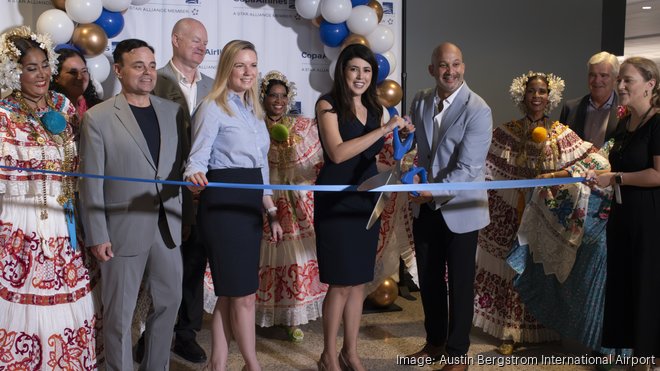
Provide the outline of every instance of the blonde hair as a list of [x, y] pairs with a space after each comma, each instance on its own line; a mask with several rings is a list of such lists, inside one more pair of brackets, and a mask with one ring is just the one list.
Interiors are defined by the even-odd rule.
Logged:
[[[214, 84], [210, 93], [206, 96], [205, 100], [213, 101], [226, 113], [230, 116], [234, 116], [234, 112], [229, 105], [227, 99], [229, 90], [227, 86], [228, 81], [234, 66], [235, 59], [238, 53], [243, 50], [252, 50], [256, 55], [256, 48], [251, 42], [243, 40], [233, 40], [226, 44], [222, 51], [218, 65]], [[251, 105], [257, 118], [263, 118], [263, 110], [258, 100], [258, 80], [255, 75], [254, 81], [251, 88], [245, 92], [245, 102]]]
[[650, 96], [651, 106], [660, 107], [660, 75], [658, 67], [654, 61], [643, 57], [632, 57], [625, 59], [621, 66], [628, 64], [633, 66], [642, 76], [645, 82], [652, 80], [655, 80], [655, 84], [651, 91], [651, 98]]
[[616, 56], [612, 54], [605, 51], [603, 51], [593, 55], [589, 60], [587, 64], [587, 67], [598, 64], [603, 63], [607, 63], [611, 66], [612, 70], [612, 75], [615, 79], [618, 76], [620, 65], [618, 60]]

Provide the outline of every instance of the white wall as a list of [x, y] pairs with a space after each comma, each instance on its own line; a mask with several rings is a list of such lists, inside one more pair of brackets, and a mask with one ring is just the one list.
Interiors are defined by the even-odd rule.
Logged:
[[[602, 0], [434, 0], [406, 0], [405, 28], [406, 98], [406, 109], [408, 109], [416, 91], [420, 89], [433, 86], [433, 81], [427, 70], [433, 47], [444, 41], [454, 42], [462, 49], [466, 68], [465, 78], [471, 89], [483, 97], [492, 108], [495, 126], [521, 116], [510, 100], [508, 90], [513, 78], [531, 69], [558, 74], [566, 83], [564, 99], [582, 96], [588, 92], [586, 63], [590, 56], [600, 50]], [[552, 118], [558, 118], [560, 107], [551, 113]]]

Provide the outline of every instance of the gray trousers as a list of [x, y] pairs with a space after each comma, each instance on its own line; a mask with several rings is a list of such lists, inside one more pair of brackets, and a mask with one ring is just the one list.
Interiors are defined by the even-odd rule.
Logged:
[[171, 244], [171, 238], [167, 235], [168, 243], [165, 242], [161, 234], [162, 228], [158, 228], [149, 249], [145, 253], [129, 256], [115, 256], [107, 262], [100, 263], [103, 312], [103, 335], [106, 365], [106, 369], [112, 371], [133, 370], [131, 326], [139, 289], [144, 274], [148, 290], [153, 302], [153, 310], [147, 318], [146, 322], [144, 358], [140, 366], [140, 370], [169, 370], [170, 350], [174, 327], [181, 298], [183, 268], [180, 247], [168, 248], [167, 244]]

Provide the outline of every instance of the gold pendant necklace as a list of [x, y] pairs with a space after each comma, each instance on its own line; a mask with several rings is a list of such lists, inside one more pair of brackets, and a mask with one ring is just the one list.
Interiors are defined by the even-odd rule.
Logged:
[[[63, 147], [63, 161], [61, 171], [70, 173], [73, 169], [73, 161], [74, 151], [72, 147], [75, 144], [67, 136], [66, 129], [59, 134], [50, 133], [44, 126], [39, 115], [26, 103], [25, 98], [20, 91], [13, 92], [13, 94], [21, 110], [38, 122], [41, 127], [58, 149]], [[31, 121], [27, 119], [26, 123], [29, 127], [31, 131], [29, 137], [40, 145], [41, 149], [41, 165], [45, 170], [56, 171], [57, 167], [55, 161], [46, 162], [46, 148], [47, 140], [37, 129]], [[62, 206], [73, 197], [73, 179], [69, 176], [62, 176], [61, 184], [61, 193], [57, 198], [57, 202]], [[48, 174], [43, 174], [43, 178], [41, 184], [42, 191], [40, 199], [40, 219], [44, 220], [48, 219], [47, 191], [47, 180], [52, 177]], [[44, 97], [49, 108], [54, 111], [57, 111], [51, 99]], [[40, 99], [35, 102], [26, 98], [36, 104], [40, 101]]]

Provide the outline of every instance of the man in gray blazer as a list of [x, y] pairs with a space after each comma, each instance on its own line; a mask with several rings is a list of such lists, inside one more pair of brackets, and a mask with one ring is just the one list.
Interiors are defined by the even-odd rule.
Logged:
[[[413, 198], [413, 212], [416, 218], [413, 223], [413, 230], [422, 302], [425, 316], [426, 343], [422, 349], [411, 356], [439, 358], [444, 349], [450, 357], [466, 356], [470, 344], [469, 337], [472, 321], [474, 290], [475, 259], [478, 231], [490, 223], [486, 190], [471, 191], [422, 191], [418, 197]], [[463, 79], [465, 67], [460, 49], [452, 43], [442, 43], [434, 49], [429, 70], [436, 83], [436, 87], [418, 92], [411, 106], [410, 117], [416, 128], [419, 166], [426, 168], [429, 173], [429, 182], [442, 183], [485, 181], [485, 161], [492, 137], [492, 117], [490, 108], [481, 97], [471, 91]], [[442, 370], [465, 370], [467, 358], [456, 358], [464, 362], [447, 363]], [[448, 267], [449, 291], [450, 299], [448, 305], [444, 266]]]
[[613, 136], [618, 122], [617, 113], [618, 97], [615, 91], [619, 68], [619, 63], [615, 55], [605, 52], [601, 52], [592, 56], [588, 62], [588, 83], [590, 94], [566, 102], [562, 108], [560, 122], [566, 124], [584, 140], [592, 143], [599, 148]]
[[[207, 31], [202, 23], [192, 18], [183, 18], [174, 25], [171, 37], [173, 55], [168, 64], [157, 71], [157, 82], [153, 94], [180, 104], [185, 109], [188, 134], [190, 126], [190, 119], [194, 111], [210, 91], [214, 80], [201, 73], [198, 68], [206, 54], [206, 46], [208, 42]], [[196, 331], [201, 330], [203, 314], [203, 280], [207, 262], [206, 250], [198, 237], [196, 227], [192, 225], [184, 228], [184, 239], [181, 249], [183, 261], [183, 283], [182, 300], [175, 329], [176, 336], [173, 349], [174, 353], [191, 362], [203, 364], [207, 359], [204, 349], [196, 342]], [[137, 344], [136, 357], [139, 361], [143, 352], [144, 340], [142, 336]], [[184, 196], [191, 197], [189, 190], [184, 189]]]
[[[173, 329], [181, 297], [182, 264], [180, 251], [182, 219], [192, 219], [191, 215], [182, 215], [182, 195], [180, 186], [141, 182], [131, 182], [109, 179], [82, 178], [80, 184], [81, 221], [84, 229], [85, 243], [94, 257], [100, 262], [103, 312], [103, 338], [107, 370], [133, 370], [131, 350], [131, 323], [140, 284], [144, 274], [153, 303], [153, 311], [146, 320], [146, 352], [140, 370], [167, 370]], [[184, 161], [187, 157], [184, 123], [185, 113], [180, 105], [151, 95], [156, 79], [156, 65], [153, 49], [144, 40], [128, 39], [119, 43], [113, 53], [115, 63], [113, 67], [122, 88], [119, 94], [87, 111], [83, 119], [80, 151], [82, 172], [110, 177], [129, 177], [159, 180], [181, 180]]]

